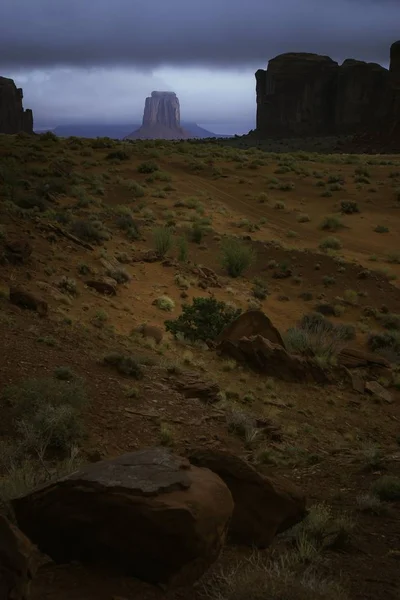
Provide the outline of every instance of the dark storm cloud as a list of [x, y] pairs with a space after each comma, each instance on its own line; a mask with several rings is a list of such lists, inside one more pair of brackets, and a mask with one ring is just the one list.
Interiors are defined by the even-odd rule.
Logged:
[[164, 65], [186, 66], [197, 65], [227, 68], [231, 67], [262, 66], [274, 55], [288, 51], [312, 51], [330, 55], [339, 60], [349, 57], [387, 63], [390, 43], [400, 37], [400, 0], [247, 0], [0, 0], [0, 67], [4, 69], [29, 68], [44, 68], [60, 66], [134, 66], [145, 70]]

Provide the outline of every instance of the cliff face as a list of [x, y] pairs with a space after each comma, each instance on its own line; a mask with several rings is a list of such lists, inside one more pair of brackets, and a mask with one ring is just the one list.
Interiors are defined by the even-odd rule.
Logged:
[[399, 121], [399, 94], [400, 84], [400, 41], [391, 47], [391, 66], [389, 71], [377, 64], [348, 59], [340, 66], [327, 56], [303, 53], [289, 53], [280, 55], [269, 61], [267, 71], [260, 70], [256, 72], [257, 114], [257, 133], [263, 136], [275, 136], [279, 137], [351, 134], [367, 131], [377, 131], [385, 123]]
[[146, 98], [142, 126], [137, 130], [127, 136], [126, 139], [187, 139], [193, 136], [183, 129], [180, 124], [180, 109], [179, 100], [174, 92], [161, 92], [153, 91], [150, 97]]
[[338, 65], [328, 57], [305, 53], [300, 54], [292, 53], [287, 53], [270, 60], [267, 71], [258, 71], [256, 76], [258, 84], [257, 91], [257, 128], [272, 135], [316, 135], [322, 126], [333, 126], [334, 112], [334, 105], [332, 101], [332, 73], [336, 72]]
[[8, 78], [0, 77], [0, 133], [13, 134], [20, 132], [33, 133], [33, 115], [31, 110], [24, 110], [22, 102], [23, 96], [23, 92], [21, 88], [17, 88], [13, 80]]

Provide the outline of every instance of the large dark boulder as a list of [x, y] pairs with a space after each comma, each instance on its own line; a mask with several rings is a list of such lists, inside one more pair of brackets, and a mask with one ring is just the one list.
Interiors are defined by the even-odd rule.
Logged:
[[13, 500], [13, 506], [19, 526], [41, 549], [57, 562], [76, 560], [105, 566], [152, 583], [174, 586], [190, 584], [200, 577], [217, 558], [223, 544], [233, 510], [233, 501], [230, 491], [220, 478], [209, 470], [191, 466], [187, 459], [172, 455], [166, 448], [151, 448], [92, 464], [69, 476], [44, 486], [23, 497]]

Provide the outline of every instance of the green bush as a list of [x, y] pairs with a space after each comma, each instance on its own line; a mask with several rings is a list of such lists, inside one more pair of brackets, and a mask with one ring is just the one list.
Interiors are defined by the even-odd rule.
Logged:
[[345, 214], [352, 214], [359, 213], [360, 211], [357, 202], [353, 201], [342, 201], [341, 204], [341, 212]]
[[374, 482], [372, 488], [372, 492], [382, 500], [393, 501], [400, 500], [400, 478], [395, 476], [385, 475]]
[[205, 298], [200, 297], [194, 298], [191, 305], [185, 304], [182, 309], [182, 313], [177, 319], [165, 321], [166, 330], [171, 332], [175, 338], [180, 335], [189, 341], [193, 342], [198, 340], [205, 341], [214, 339], [220, 334], [222, 330], [241, 314], [241, 310], [230, 307], [225, 303], [212, 298]]
[[150, 161], [146, 162], [144, 162], [139, 165], [137, 169], [139, 173], [146, 174], [150, 174], [155, 172], [159, 170], [159, 167], [156, 162]]
[[167, 227], [158, 227], [153, 230], [153, 241], [155, 249], [157, 253], [160, 257], [164, 257], [172, 247], [173, 243], [173, 239], [171, 229]]
[[255, 253], [252, 247], [234, 238], [227, 238], [221, 243], [222, 251], [222, 264], [231, 277], [235, 278], [241, 275], [252, 263], [255, 257]]
[[110, 152], [109, 152], [106, 157], [109, 160], [115, 160], [122, 161], [130, 159], [131, 154], [124, 150], [115, 150]]
[[327, 249], [335, 250], [339, 250], [342, 246], [340, 240], [334, 237], [328, 237], [321, 241], [321, 242], [318, 247], [322, 250], [329, 250]]
[[328, 216], [323, 219], [321, 226], [320, 226], [322, 230], [332, 231], [336, 231], [341, 228], [343, 227], [343, 225], [341, 221], [338, 217], [334, 216]]

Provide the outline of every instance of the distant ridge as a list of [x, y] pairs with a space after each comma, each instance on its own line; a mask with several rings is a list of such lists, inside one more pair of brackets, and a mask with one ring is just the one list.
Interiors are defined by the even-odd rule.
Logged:
[[[60, 137], [68, 137], [73, 136], [85, 138], [108, 137], [115, 139], [124, 139], [132, 132], [140, 128], [140, 124], [104, 124], [98, 123], [96, 124], [83, 123], [79, 124], [71, 124], [61, 125], [51, 128], [40, 130], [34, 130], [38, 133], [42, 133], [46, 131], [51, 131], [56, 135]], [[217, 134], [201, 127], [193, 122], [181, 122], [181, 126], [194, 138], [230, 138], [235, 137], [232, 135]]]

